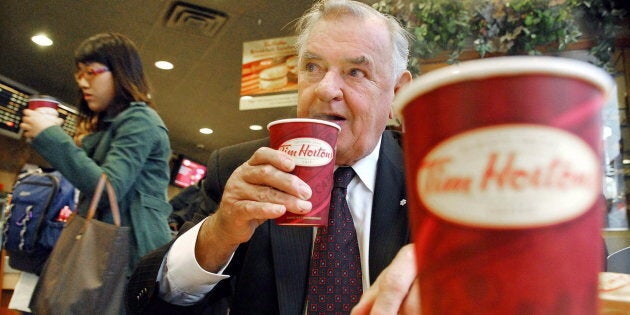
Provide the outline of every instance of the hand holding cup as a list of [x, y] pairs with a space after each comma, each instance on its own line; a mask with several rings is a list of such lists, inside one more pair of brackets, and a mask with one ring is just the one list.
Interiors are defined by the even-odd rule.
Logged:
[[63, 124], [63, 119], [60, 118], [57, 110], [60, 102], [51, 96], [43, 95], [34, 95], [29, 98], [28, 104], [28, 108], [23, 111], [22, 124], [21, 122], [20, 127], [24, 132], [24, 136], [29, 139], [36, 137], [40, 132], [49, 127]]
[[333, 123], [323, 120], [303, 118], [292, 118], [279, 120], [269, 123], [268, 127], [270, 134], [271, 147], [287, 154], [295, 161], [295, 168], [291, 173], [299, 177], [311, 187], [313, 194], [309, 200], [312, 205], [312, 209], [308, 214], [286, 213], [281, 217], [276, 219], [276, 223], [281, 225], [321, 226], [327, 224], [330, 199], [333, 183], [333, 174], [335, 162], [335, 148], [340, 127]]

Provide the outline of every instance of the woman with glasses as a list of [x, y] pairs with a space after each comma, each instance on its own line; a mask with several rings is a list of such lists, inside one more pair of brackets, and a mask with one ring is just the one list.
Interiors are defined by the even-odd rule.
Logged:
[[[149, 88], [138, 52], [134, 44], [124, 35], [112, 33], [103, 33], [91, 37], [82, 43], [75, 52], [77, 71], [74, 76], [80, 91], [79, 111], [83, 114], [74, 139], [65, 133], [57, 122], [36, 111], [25, 109], [23, 121], [20, 126], [36, 151], [75, 185], [82, 192], [77, 213], [85, 215], [95, 187], [102, 173], [106, 174], [115, 189], [121, 213], [121, 225], [132, 227], [132, 234], [129, 273], [142, 255], [166, 243], [171, 239], [167, 220], [172, 208], [165, 197], [170, 175], [169, 164], [171, 153], [168, 132], [163, 122], [155, 110], [149, 95]], [[106, 210], [98, 219], [109, 223], [113, 222], [110, 212]]]

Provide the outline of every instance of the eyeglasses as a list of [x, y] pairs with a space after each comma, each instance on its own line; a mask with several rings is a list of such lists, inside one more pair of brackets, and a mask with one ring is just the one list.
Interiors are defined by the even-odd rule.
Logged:
[[88, 67], [84, 69], [77, 71], [74, 75], [74, 77], [77, 82], [84, 78], [89, 81], [90, 81], [95, 77], [98, 75], [108, 71], [110, 70], [106, 67], [104, 66], [100, 68], [96, 68]]

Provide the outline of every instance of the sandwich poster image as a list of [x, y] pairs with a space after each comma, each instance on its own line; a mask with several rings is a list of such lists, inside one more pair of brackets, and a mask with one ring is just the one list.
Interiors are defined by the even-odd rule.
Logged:
[[295, 37], [283, 37], [247, 42], [243, 43], [243, 56], [240, 95], [241, 97], [240, 110], [297, 105], [297, 58], [294, 46]]

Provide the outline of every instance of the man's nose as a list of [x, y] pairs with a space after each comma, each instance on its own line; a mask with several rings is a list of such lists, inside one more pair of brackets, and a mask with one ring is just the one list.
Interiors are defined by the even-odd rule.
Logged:
[[325, 102], [329, 102], [333, 100], [339, 100], [343, 97], [342, 89], [343, 81], [340, 75], [332, 71], [328, 71], [324, 76], [317, 86], [316, 93], [319, 99]]

